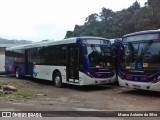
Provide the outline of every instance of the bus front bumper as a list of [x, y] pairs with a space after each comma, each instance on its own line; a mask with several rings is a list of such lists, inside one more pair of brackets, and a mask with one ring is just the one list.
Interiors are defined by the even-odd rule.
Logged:
[[160, 91], [160, 82], [155, 83], [147, 82], [148, 83], [142, 82], [136, 82], [130, 81], [123, 79], [123, 80], [119, 77], [118, 76], [118, 81], [120, 86], [128, 87], [134, 89], [140, 89], [147, 90]]
[[114, 83], [116, 79], [116, 75], [112, 76], [114, 77], [106, 78], [91, 78], [87, 76], [85, 76], [85, 79], [81, 81], [80, 85], [90, 85], [103, 84], [110, 83]]

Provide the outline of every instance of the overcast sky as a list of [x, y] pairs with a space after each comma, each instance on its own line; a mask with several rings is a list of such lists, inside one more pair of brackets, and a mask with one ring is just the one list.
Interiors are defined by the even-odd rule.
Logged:
[[[73, 30], [75, 25], [76, 24], [80, 25], [84, 24], [85, 20], [85, 18], [89, 15], [93, 13], [100, 13], [103, 7], [111, 9], [114, 11], [119, 11], [132, 5], [136, 0], [4, 0], [0, 0], [0, 37], [2, 38], [11, 39], [39, 41], [47, 39], [53, 40], [59, 40], [64, 38], [67, 30]], [[144, 3], [148, 1], [146, 0], [137, 0], [140, 4], [142, 6], [144, 6]]]

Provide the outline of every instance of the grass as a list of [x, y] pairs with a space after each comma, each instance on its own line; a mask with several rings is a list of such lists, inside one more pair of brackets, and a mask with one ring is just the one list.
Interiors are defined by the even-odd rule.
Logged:
[[2, 92], [0, 92], [0, 97], [4, 97], [6, 95]]
[[15, 96], [22, 98], [33, 97], [37, 96], [36, 95], [33, 91], [27, 90], [20, 90], [22, 91], [17, 91], [15, 94], [14, 92]]
[[1, 96], [0, 94], [0, 99], [9, 101], [18, 100], [22, 100], [31, 99], [36, 97], [36, 94], [32, 91], [16, 91], [18, 92], [14, 92], [11, 94], [4, 94], [4, 92]]

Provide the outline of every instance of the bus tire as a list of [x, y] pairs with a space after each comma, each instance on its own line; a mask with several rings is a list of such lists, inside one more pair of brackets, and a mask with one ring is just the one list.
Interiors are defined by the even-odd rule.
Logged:
[[15, 73], [16, 78], [19, 79], [20, 77], [19, 68], [16, 68]]
[[63, 87], [62, 86], [62, 77], [60, 72], [56, 72], [54, 75], [53, 79], [54, 81], [54, 85], [59, 88]]

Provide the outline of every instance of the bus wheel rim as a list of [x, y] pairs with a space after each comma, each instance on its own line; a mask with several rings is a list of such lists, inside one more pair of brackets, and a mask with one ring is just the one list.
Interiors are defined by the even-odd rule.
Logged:
[[57, 76], [55, 78], [55, 83], [58, 84], [60, 83], [60, 78], [61, 77]]

